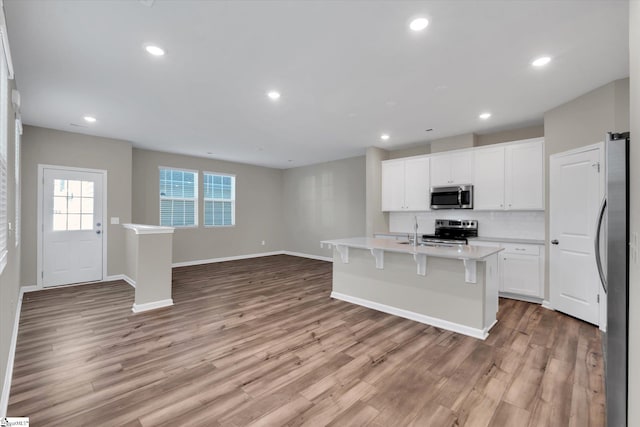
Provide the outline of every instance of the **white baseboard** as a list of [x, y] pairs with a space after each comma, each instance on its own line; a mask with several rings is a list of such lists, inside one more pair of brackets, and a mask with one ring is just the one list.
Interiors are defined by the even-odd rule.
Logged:
[[133, 279], [126, 275], [123, 275], [122, 281], [123, 280], [128, 283], [128, 284], [134, 288], [136, 287], [136, 283]]
[[552, 306], [549, 300], [543, 300], [542, 305], [543, 308], [553, 311], [555, 311], [555, 310]]
[[499, 297], [506, 298], [523, 301], [538, 304], [542, 304], [543, 300], [540, 298], [532, 297], [523, 295], [507, 293], [508, 292], [499, 292]]
[[40, 290], [37, 286], [38, 285], [29, 285], [27, 286], [22, 286], [21, 288], [21, 292], [24, 293], [32, 292]]
[[8, 403], [13, 371], [19, 324], [22, 302], [24, 293], [34, 290], [35, 286], [31, 286], [27, 287], [21, 287], [20, 290], [16, 306], [16, 310], [11, 338], [7, 363], [4, 379], [4, 383], [2, 389], [2, 393], [0, 397], [0, 418], [3, 418], [7, 416]]
[[104, 281], [106, 282], [109, 281], [113, 281], [122, 280], [126, 282], [130, 285], [135, 288], [136, 286], [136, 282], [128, 276], [125, 274], [119, 274], [117, 275], [112, 275], [105, 277]]
[[330, 262], [334, 262], [332, 257], [328, 257], [309, 254], [297, 252], [287, 251], [282, 251], [283, 254], [287, 255], [300, 257], [318, 260]]
[[172, 306], [174, 301], [171, 299], [166, 299], [149, 303], [141, 304], [133, 304], [132, 310], [134, 313], [138, 313], [165, 307]]
[[173, 263], [172, 268], [198, 265], [230, 261], [246, 259], [268, 256], [276, 255], [280, 255], [284, 253], [283, 251], [275, 251], [271, 252], [258, 253], [242, 255], [226, 257], [207, 259], [189, 261]]
[[429, 325], [473, 337], [479, 339], [484, 340], [488, 337], [488, 332], [495, 322], [491, 326], [484, 329], [474, 328], [421, 314], [393, 307], [383, 304], [343, 294], [336, 292], [332, 292], [330, 297], [340, 300], [369, 308]]

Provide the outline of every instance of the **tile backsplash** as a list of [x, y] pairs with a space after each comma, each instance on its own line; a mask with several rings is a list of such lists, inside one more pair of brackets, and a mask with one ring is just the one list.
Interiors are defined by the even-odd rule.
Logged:
[[545, 236], [545, 211], [493, 211], [455, 210], [437, 210], [439, 211], [415, 212], [390, 212], [389, 217], [389, 232], [413, 232], [414, 219], [417, 215], [419, 228], [418, 232], [422, 234], [434, 234], [435, 219], [473, 219], [478, 220], [478, 236], [511, 238], [534, 239], [544, 240]]

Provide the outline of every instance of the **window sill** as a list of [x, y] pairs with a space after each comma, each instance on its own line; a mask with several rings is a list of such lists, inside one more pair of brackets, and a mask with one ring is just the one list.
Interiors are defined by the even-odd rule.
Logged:
[[236, 226], [235, 224], [233, 225], [205, 225], [202, 227], [207, 228], [213, 229], [216, 228], [232, 228]]

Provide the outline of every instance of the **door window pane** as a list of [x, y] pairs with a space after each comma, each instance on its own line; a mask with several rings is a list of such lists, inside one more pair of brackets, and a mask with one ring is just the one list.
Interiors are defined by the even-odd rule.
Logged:
[[53, 231], [65, 231], [88, 230], [93, 229], [94, 215], [94, 181], [89, 181], [71, 180], [55, 179], [53, 191]]

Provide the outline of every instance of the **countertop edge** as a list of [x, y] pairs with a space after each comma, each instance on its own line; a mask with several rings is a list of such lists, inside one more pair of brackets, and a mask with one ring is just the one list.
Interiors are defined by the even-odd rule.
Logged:
[[[411, 255], [422, 255], [441, 258], [455, 259], [462, 260], [481, 261], [504, 250], [501, 248], [495, 248], [464, 246], [466, 253], [461, 253], [454, 247], [413, 247], [412, 245], [398, 246], [399, 244], [386, 239], [364, 238], [350, 238], [346, 239], [340, 239], [326, 240], [320, 241], [321, 245], [345, 246], [358, 249], [369, 250], [375, 249], [390, 252], [401, 253]], [[479, 252], [478, 254], [468, 253], [469, 252]]]

